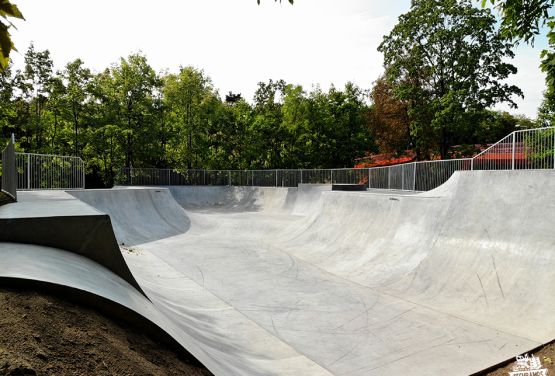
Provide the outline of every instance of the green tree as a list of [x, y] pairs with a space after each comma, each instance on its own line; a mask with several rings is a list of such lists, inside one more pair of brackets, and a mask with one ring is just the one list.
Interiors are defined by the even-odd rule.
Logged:
[[290, 85], [284, 87], [282, 111], [282, 122], [281, 127], [284, 134], [281, 154], [283, 161], [283, 167], [292, 168], [307, 167], [306, 163], [309, 157], [309, 149], [307, 143], [311, 137], [306, 137], [310, 132], [310, 101], [307, 97], [301, 85]]
[[65, 123], [64, 118], [66, 106], [66, 102], [65, 98], [68, 93], [61, 77], [57, 75], [54, 75], [48, 85], [48, 100], [46, 108], [46, 115], [45, 119], [47, 130], [48, 138], [50, 138], [48, 153], [57, 154], [61, 153], [66, 154], [74, 152], [76, 156], [77, 150], [66, 150], [62, 147], [63, 139], [64, 138], [59, 135], [64, 133], [64, 127]]
[[285, 136], [282, 126], [282, 98], [286, 85], [285, 81], [281, 80], [275, 81], [269, 79], [268, 83], [260, 82], [254, 96], [253, 119], [250, 129], [253, 137], [251, 138], [252, 162], [251, 168], [283, 168], [282, 152]]
[[84, 67], [84, 63], [81, 59], [77, 59], [72, 62], [68, 63], [62, 73], [62, 79], [65, 84], [65, 88], [64, 103], [72, 124], [73, 124], [73, 143], [74, 149], [73, 154], [77, 156], [81, 154], [81, 147], [79, 139], [79, 129], [83, 126], [82, 122], [86, 117], [87, 108], [89, 104], [92, 81], [93, 76], [91, 72], [88, 68]]
[[124, 131], [121, 127], [109, 124], [98, 127], [90, 127], [85, 130], [87, 142], [83, 151], [87, 165], [87, 172], [92, 175], [99, 175], [105, 186], [111, 187], [114, 183], [117, 170], [124, 165], [126, 155], [124, 147], [126, 139]]
[[149, 64], [145, 56], [141, 54], [132, 54], [127, 59], [121, 58], [119, 65], [113, 66], [108, 75], [104, 77], [103, 85], [108, 93], [106, 99], [113, 102], [112, 107], [115, 111], [115, 123], [120, 126], [125, 135], [125, 142], [126, 166], [141, 166], [144, 162], [148, 164], [159, 152], [156, 141], [157, 135], [156, 129], [157, 119], [154, 109], [154, 101], [161, 86], [161, 80]]
[[46, 144], [45, 135], [47, 131], [47, 125], [43, 121], [43, 117], [46, 107], [49, 95], [50, 84], [53, 77], [53, 63], [48, 50], [40, 51], [36, 51], [33, 44], [31, 43], [24, 57], [24, 70], [16, 73], [16, 79], [21, 98], [25, 102], [26, 122], [26, 129], [24, 133], [26, 137], [25, 143], [25, 147], [40, 152]]
[[364, 102], [365, 93], [358, 87], [352, 83], [348, 82], [343, 91], [338, 90], [332, 86], [328, 94], [329, 106], [329, 112], [331, 123], [328, 128], [332, 131], [330, 139], [334, 144], [330, 157], [329, 167], [351, 167], [357, 157], [362, 157], [365, 151], [373, 147], [372, 137], [368, 128], [366, 118], [368, 109]]
[[512, 96], [522, 96], [521, 90], [516, 86], [504, 83], [505, 79], [517, 72], [516, 68], [504, 60], [513, 57], [513, 44], [503, 38], [496, 29], [496, 20], [489, 9], [475, 9], [469, 0], [413, 0], [410, 11], [400, 16], [399, 21], [389, 35], [385, 36], [378, 50], [384, 53], [384, 63], [388, 80], [393, 87], [397, 98], [407, 102], [411, 124], [411, 135], [415, 138], [418, 155], [422, 158], [437, 148], [442, 157], [447, 157], [447, 152], [459, 133], [466, 131], [465, 127], [475, 122], [484, 110], [500, 102], [506, 102], [516, 108]]
[[11, 70], [11, 66], [7, 66], [4, 70], [0, 72], [0, 142], [5, 146], [5, 140], [9, 138], [11, 134], [17, 131], [15, 127], [14, 120], [17, 114], [17, 109], [13, 101], [14, 93], [14, 81]]
[[257, 144], [253, 141], [253, 134], [251, 131], [251, 125], [253, 121], [254, 115], [252, 106], [246, 100], [242, 99], [234, 104], [225, 106], [226, 111], [229, 113], [228, 131], [226, 132], [227, 138], [227, 143], [230, 157], [231, 167], [238, 169], [246, 169], [251, 168], [251, 164], [254, 152], [253, 145]]
[[170, 119], [173, 125], [174, 138], [171, 143], [169, 152], [173, 161], [181, 168], [198, 168], [203, 167], [206, 152], [207, 128], [212, 121], [218, 96], [212, 85], [211, 80], [203, 72], [192, 67], [181, 67], [179, 74], [171, 74], [165, 77], [163, 91], [166, 105], [170, 110]]

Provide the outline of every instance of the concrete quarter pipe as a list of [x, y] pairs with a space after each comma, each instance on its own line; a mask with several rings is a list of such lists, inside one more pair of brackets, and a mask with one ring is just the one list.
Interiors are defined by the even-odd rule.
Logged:
[[46, 244], [0, 243], [0, 277], [29, 279], [67, 286], [104, 297], [137, 313], [170, 335], [217, 375], [468, 375], [527, 351], [555, 338], [555, 171], [457, 171], [447, 183], [429, 193], [331, 192], [331, 186], [301, 186], [299, 188], [184, 187], [21, 193], [20, 202], [0, 208], [0, 218], [25, 217], [25, 209], [7, 211], [26, 202], [48, 202], [57, 196], [57, 216], [72, 216], [77, 222], [81, 210], [90, 217], [94, 207], [98, 215], [109, 214], [117, 241], [127, 247], [122, 265], [119, 254], [92, 258], [90, 249], [83, 253], [48, 241]]

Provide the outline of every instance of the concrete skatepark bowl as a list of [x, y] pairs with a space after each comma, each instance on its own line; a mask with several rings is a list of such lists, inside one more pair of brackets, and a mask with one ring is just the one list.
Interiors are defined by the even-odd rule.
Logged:
[[[332, 191], [329, 185], [301, 185], [295, 188], [173, 186], [95, 190], [20, 192], [19, 202], [0, 207], [0, 278], [56, 285], [103, 298], [106, 302], [135, 313], [178, 342], [216, 375], [465, 375], [479, 371], [548, 342], [555, 337], [555, 255], [555, 170], [487, 171], [456, 172], [446, 184], [426, 193]], [[117, 243], [128, 249], [121, 253]]]

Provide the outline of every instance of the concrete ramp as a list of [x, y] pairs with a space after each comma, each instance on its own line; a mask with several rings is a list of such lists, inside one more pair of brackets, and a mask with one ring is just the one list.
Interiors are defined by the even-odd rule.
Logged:
[[306, 214], [318, 204], [322, 192], [330, 191], [332, 186], [328, 184], [299, 184], [298, 188], [248, 187], [222, 186], [173, 186], [169, 188], [174, 198], [183, 208], [196, 211], [207, 209], [212, 212], [218, 210], [224, 212], [263, 212], [284, 213], [296, 215]]
[[[285, 344], [268, 337], [266, 333], [236, 312], [232, 308], [191, 281], [173, 274], [167, 274], [157, 281], [165, 281], [164, 285], [157, 288], [158, 294], [171, 290], [174, 296], [176, 291], [186, 292], [187, 300], [183, 302], [178, 299], [167, 301], [156, 299], [152, 302], [141, 294], [132, 286], [104, 267], [86, 258], [67, 251], [41, 246], [0, 242], [0, 283], [6, 283], [10, 285], [37, 286], [60, 292], [77, 300], [85, 300], [96, 308], [116, 315], [121, 319], [132, 322], [146, 332], [163, 341], [170, 339], [183, 347], [217, 375], [298, 375], [299, 369], [311, 375], [331, 375], [313, 362], [298, 354]], [[239, 331], [244, 331], [245, 335], [230, 339], [227, 332], [230, 326]], [[278, 357], [269, 359], [265, 350]], [[159, 267], [155, 260], [151, 267]], [[142, 280], [146, 284], [153, 281]]]
[[62, 191], [44, 191], [40, 192], [20, 192], [18, 202], [0, 207], [0, 242], [7, 242], [31, 244], [61, 249], [80, 255], [98, 263], [126, 281], [136, 289], [142, 291], [132, 275], [119, 250], [109, 216], [78, 200]]
[[133, 245], [132, 251], [122, 253], [133, 275], [149, 299], [164, 328], [217, 375], [440, 375], [468, 375], [528, 351], [555, 338], [555, 299], [551, 291], [555, 285], [555, 237], [552, 230], [555, 219], [555, 171], [479, 171], [455, 173], [447, 183], [433, 191], [417, 194], [381, 192], [337, 192], [329, 186], [301, 186], [297, 188], [220, 187], [183, 187], [101, 190], [70, 193], [111, 217], [119, 243]]
[[73, 196], [104, 213], [109, 213], [113, 223], [115, 233], [120, 244], [129, 246], [169, 237], [186, 232], [190, 226], [190, 221], [182, 207], [174, 200], [167, 188], [131, 189], [85, 190], [79, 190], [67, 191]]

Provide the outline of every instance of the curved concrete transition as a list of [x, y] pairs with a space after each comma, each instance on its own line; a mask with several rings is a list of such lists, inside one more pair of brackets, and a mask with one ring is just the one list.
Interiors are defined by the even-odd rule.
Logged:
[[[69, 191], [57, 204], [75, 208], [80, 201], [110, 215], [117, 240], [130, 248], [122, 252], [134, 280], [126, 282], [119, 272], [84, 254], [79, 255], [45, 246], [0, 243], [0, 277], [29, 279], [67, 286], [99, 295], [140, 314], [169, 334], [217, 375], [464, 375], [476, 372], [555, 339], [555, 254], [555, 171], [532, 171], [487, 171], [457, 172], [446, 184], [430, 192], [416, 194], [331, 191], [331, 186], [304, 185], [297, 188], [210, 187], [136, 188], [105, 190]], [[48, 203], [50, 192], [34, 193]], [[135, 279], [148, 300], [132, 286]], [[21, 201], [32, 194], [21, 192]]]

